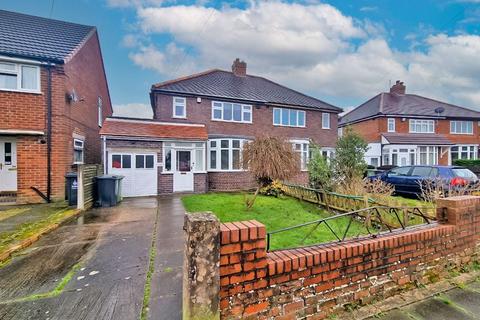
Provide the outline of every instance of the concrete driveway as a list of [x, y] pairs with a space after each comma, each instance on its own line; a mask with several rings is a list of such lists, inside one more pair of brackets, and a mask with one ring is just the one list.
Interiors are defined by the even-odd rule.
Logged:
[[[74, 221], [57, 229], [44, 237], [34, 245], [18, 255], [8, 264], [0, 269], [0, 319], [140, 319], [143, 307], [147, 319], [181, 319], [181, 300], [183, 241], [183, 220], [184, 210], [179, 197], [144, 198], [126, 199], [117, 207], [112, 208], [92, 209]], [[143, 303], [147, 273], [151, 279], [150, 299], [148, 305]]]

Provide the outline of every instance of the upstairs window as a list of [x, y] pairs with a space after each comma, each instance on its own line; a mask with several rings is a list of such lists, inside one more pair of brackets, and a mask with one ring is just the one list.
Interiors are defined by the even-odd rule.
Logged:
[[24, 91], [27, 92], [40, 92], [40, 69], [38, 66], [30, 65], [19, 64], [7, 62], [0, 61], [0, 90]]
[[450, 133], [453, 134], [473, 134], [473, 122], [471, 121], [450, 121]]
[[173, 97], [173, 117], [176, 118], [186, 118], [186, 98], [180, 97]]
[[73, 163], [76, 164], [83, 164], [84, 162], [84, 141], [79, 139], [74, 139], [74, 146]]
[[390, 132], [395, 132], [395, 119], [393, 118], [388, 118], [387, 131]]
[[212, 104], [212, 120], [232, 122], [252, 123], [252, 106], [235, 103], [223, 102], [218, 102], [214, 101]]
[[98, 97], [97, 101], [98, 117], [98, 126], [101, 127], [103, 122], [103, 102], [101, 97]]
[[322, 129], [330, 129], [330, 114], [328, 113], [322, 113]]
[[291, 109], [285, 108], [273, 108], [273, 125], [278, 126], [302, 127], [305, 127], [306, 113], [302, 110]]
[[434, 133], [434, 120], [429, 120], [411, 119], [409, 122], [409, 132], [412, 133]]

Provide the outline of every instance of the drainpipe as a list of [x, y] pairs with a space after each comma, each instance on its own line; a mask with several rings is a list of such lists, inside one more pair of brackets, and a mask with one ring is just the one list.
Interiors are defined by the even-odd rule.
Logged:
[[46, 200], [49, 204], [51, 201], [51, 159], [52, 139], [51, 134], [52, 136], [52, 81], [51, 76], [52, 78], [51, 69], [52, 65], [49, 64], [46, 66], [47, 70], [47, 191]]
[[102, 137], [103, 143], [102, 142], [103, 156], [103, 169], [104, 174], [107, 174], [107, 159], [106, 142], [106, 136], [104, 136]]

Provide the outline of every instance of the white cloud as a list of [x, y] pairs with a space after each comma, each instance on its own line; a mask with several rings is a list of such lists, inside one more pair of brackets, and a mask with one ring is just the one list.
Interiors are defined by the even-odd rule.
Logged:
[[153, 119], [153, 112], [151, 106], [147, 104], [137, 103], [130, 103], [126, 104], [121, 104], [113, 105], [113, 116], [133, 118], [140, 118]]
[[[391, 48], [383, 25], [366, 20], [359, 21], [347, 16], [331, 5], [319, 3], [305, 4], [276, 1], [253, 1], [247, 8], [242, 9], [225, 6], [219, 9], [197, 5], [186, 6], [176, 5], [163, 7], [145, 6], [137, 8], [138, 24], [141, 29], [136, 39], [127, 39], [136, 46], [130, 56], [134, 63], [144, 68], [155, 70], [165, 78], [171, 78], [213, 68], [228, 69], [235, 57], [247, 60], [249, 73], [264, 76], [299, 90], [309, 92], [320, 98], [325, 95], [351, 99], [366, 99], [388, 88], [389, 80], [405, 80], [408, 91], [457, 103], [480, 107], [480, 96], [475, 75], [480, 74], [480, 37], [471, 35], [446, 36], [442, 34], [432, 35], [435, 31], [425, 27], [425, 34], [409, 35], [413, 44], [409, 50], [398, 51]], [[170, 42], [162, 46], [156, 45], [149, 40], [157, 35], [169, 35]]]
[[107, 5], [114, 8], [122, 8], [133, 7], [152, 6], [159, 6], [163, 4], [168, 2], [169, 1], [161, 0], [107, 0]]

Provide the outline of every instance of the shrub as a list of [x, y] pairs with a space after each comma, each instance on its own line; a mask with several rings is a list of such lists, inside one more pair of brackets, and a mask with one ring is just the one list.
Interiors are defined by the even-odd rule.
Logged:
[[332, 171], [331, 164], [321, 153], [321, 149], [317, 146], [311, 146], [311, 157], [308, 164], [308, 168], [310, 184], [313, 188], [322, 190], [327, 191], [331, 191], [333, 186]]
[[274, 180], [273, 182], [266, 186], [260, 189], [260, 193], [263, 195], [270, 196], [278, 197], [283, 193], [282, 184], [279, 180]]

